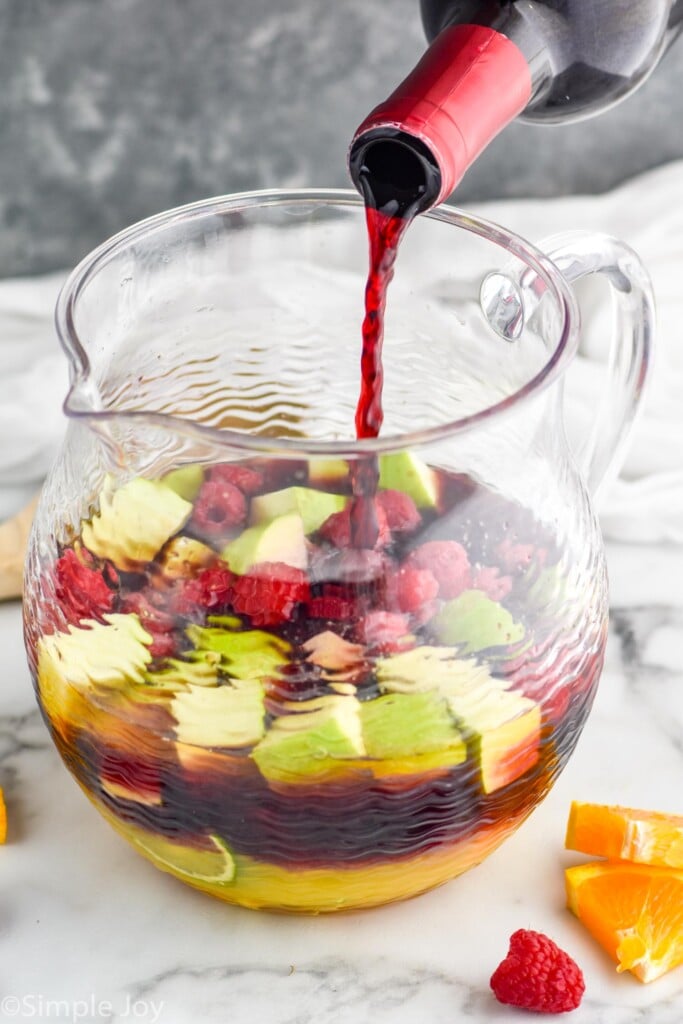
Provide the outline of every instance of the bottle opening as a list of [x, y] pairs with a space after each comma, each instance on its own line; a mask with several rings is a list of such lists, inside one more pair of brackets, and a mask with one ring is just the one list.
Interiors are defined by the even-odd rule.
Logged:
[[439, 194], [441, 183], [441, 173], [433, 155], [427, 147], [416, 137], [389, 127], [379, 127], [357, 137], [352, 144], [349, 160], [351, 177], [368, 205], [390, 214], [401, 216], [422, 212], [432, 206]]

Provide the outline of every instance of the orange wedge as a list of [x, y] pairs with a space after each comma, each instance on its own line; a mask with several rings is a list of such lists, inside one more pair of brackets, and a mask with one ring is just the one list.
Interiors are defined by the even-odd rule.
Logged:
[[4, 795], [2, 790], [0, 787], [0, 844], [4, 844], [7, 836], [7, 818], [6, 807], [4, 799]]
[[616, 962], [618, 972], [630, 971], [642, 982], [650, 982], [683, 963], [683, 870], [620, 862], [594, 862], [566, 869], [567, 905]]
[[571, 806], [565, 843], [566, 848], [592, 855], [683, 870], [683, 816], [574, 801]]

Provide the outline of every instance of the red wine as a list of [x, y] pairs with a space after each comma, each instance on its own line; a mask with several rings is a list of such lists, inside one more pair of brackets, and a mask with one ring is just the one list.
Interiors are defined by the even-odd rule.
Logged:
[[357, 438], [377, 438], [383, 422], [382, 395], [383, 377], [382, 348], [387, 291], [394, 274], [394, 267], [400, 242], [412, 218], [389, 215], [367, 204], [366, 213], [370, 258], [370, 266], [365, 293], [365, 316], [362, 329], [361, 386], [355, 419]]
[[[383, 373], [382, 349], [387, 292], [394, 273], [394, 268], [401, 240], [418, 210], [415, 200], [402, 203], [402, 208], [394, 201], [379, 209], [377, 201], [377, 187], [373, 190], [371, 181], [367, 181], [366, 194], [366, 218], [369, 248], [369, 269], [365, 292], [365, 313], [362, 328], [361, 383], [355, 418], [356, 435], [358, 439], [378, 437], [383, 421], [382, 393]], [[379, 532], [374, 499], [380, 478], [377, 457], [370, 456], [356, 460], [351, 473], [354, 497], [350, 512], [351, 540], [353, 546], [359, 548], [374, 548]]]

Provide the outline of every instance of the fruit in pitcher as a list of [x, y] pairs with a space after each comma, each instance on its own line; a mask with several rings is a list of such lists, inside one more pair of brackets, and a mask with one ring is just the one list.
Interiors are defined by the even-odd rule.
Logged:
[[260, 563], [267, 562], [278, 562], [300, 569], [306, 569], [308, 565], [308, 557], [303, 520], [297, 512], [292, 512], [273, 519], [265, 523], [247, 528], [226, 546], [220, 556], [234, 573], [242, 575]]
[[284, 783], [311, 780], [321, 775], [333, 774], [339, 762], [365, 756], [360, 715], [360, 703], [355, 696], [333, 694], [306, 702], [308, 709], [276, 718], [264, 738], [253, 750], [251, 755], [266, 779]]
[[194, 502], [204, 480], [204, 470], [199, 464], [190, 464], [178, 468], [168, 473], [161, 478], [161, 482], [174, 491], [182, 498], [190, 502]]
[[260, 741], [265, 731], [264, 719], [265, 715], [263, 685], [256, 679], [242, 679], [233, 683], [212, 687], [189, 685], [186, 690], [175, 694], [171, 702], [171, 713], [176, 723], [176, 736], [180, 742], [205, 747], [243, 748], [252, 746]]
[[456, 726], [446, 701], [435, 693], [428, 692], [408, 694], [392, 693], [361, 703], [361, 719], [363, 740], [366, 753], [369, 758], [385, 759], [411, 758], [421, 754], [442, 753], [444, 763], [455, 765], [463, 762], [466, 757], [466, 747], [461, 733]]
[[[604, 632], [563, 624], [563, 605], [526, 601], [533, 581], [528, 571], [511, 576], [497, 557], [502, 523], [515, 520], [515, 545], [543, 554], [545, 568], [561, 580], [566, 574], [545, 528], [525, 512], [460, 476], [452, 478], [404, 453], [380, 458], [384, 482], [375, 495], [353, 498], [353, 466], [343, 460], [222, 463], [155, 482], [131, 481], [116, 492], [110, 480], [97, 512], [46, 570], [55, 586], [59, 615], [42, 611], [43, 632], [35, 641], [38, 693], [66, 761], [99, 808], [150, 860], [182, 879], [225, 899], [247, 905], [319, 910], [371, 905], [426, 890], [480, 860], [530, 811], [573, 745], [599, 666]], [[570, 653], [573, 676], [562, 683], [575, 699], [547, 713]], [[353, 515], [374, 517], [376, 529], [355, 538]], [[550, 641], [562, 655], [555, 667], [548, 657]]]
[[480, 774], [482, 788], [485, 793], [492, 793], [518, 778], [535, 765], [540, 755], [541, 710], [534, 701], [518, 693], [506, 690], [504, 682], [491, 676], [487, 669], [474, 661], [455, 657], [451, 648], [423, 647], [382, 660], [378, 663], [377, 676], [380, 689], [395, 693], [414, 694], [436, 692], [445, 700], [454, 723], [474, 753]]
[[115, 490], [111, 480], [99, 496], [99, 508], [90, 521], [82, 524], [82, 539], [86, 548], [98, 557], [109, 560], [120, 570], [136, 570], [152, 560], [170, 537], [180, 530], [192, 513], [192, 505], [164, 483], [137, 477]]
[[220, 668], [229, 678], [245, 680], [254, 679], [267, 679], [277, 676], [282, 668], [287, 664], [292, 647], [283, 639], [265, 631], [255, 630], [242, 631], [230, 627], [241, 625], [239, 620], [229, 621], [218, 626], [201, 627], [194, 625], [188, 626], [187, 635], [198, 652], [210, 652], [220, 656]]
[[345, 496], [317, 490], [313, 488], [296, 486], [256, 496], [251, 503], [250, 522], [255, 525], [292, 512], [298, 513], [302, 519], [304, 533], [308, 535], [317, 531], [326, 519], [334, 513], [342, 511], [349, 499]]
[[440, 642], [458, 646], [461, 651], [468, 654], [494, 647], [512, 645], [524, 639], [524, 628], [521, 623], [515, 622], [511, 613], [499, 603], [492, 600], [479, 590], [467, 590], [445, 604], [439, 613], [430, 623], [430, 628]]
[[410, 497], [418, 508], [431, 508], [437, 505], [439, 495], [438, 478], [435, 472], [410, 450], [394, 453], [386, 453], [379, 456], [379, 488], [398, 491]]

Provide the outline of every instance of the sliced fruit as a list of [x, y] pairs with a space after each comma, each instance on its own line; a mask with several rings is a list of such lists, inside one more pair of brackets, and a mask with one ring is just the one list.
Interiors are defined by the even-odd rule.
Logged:
[[235, 860], [229, 847], [220, 837], [213, 835], [206, 837], [207, 845], [202, 848], [178, 842], [131, 826], [125, 832], [126, 838], [158, 867], [190, 881], [211, 884], [229, 883], [233, 881], [236, 873]]
[[467, 590], [452, 600], [447, 602], [430, 623], [430, 628], [441, 643], [457, 645], [463, 653], [471, 653], [493, 647], [510, 645], [521, 641], [525, 634], [523, 625], [515, 622], [510, 612], [497, 602], [492, 600], [479, 590]]
[[143, 628], [137, 615], [105, 615], [105, 624], [94, 621], [85, 622], [82, 627], [71, 626], [68, 633], [57, 633], [41, 638], [38, 644], [38, 666], [37, 671], [39, 692], [47, 713], [61, 715], [70, 698], [70, 689], [87, 690], [95, 686], [111, 689], [122, 689], [133, 683], [145, 682], [145, 666], [153, 659], [149, 647], [153, 638]]
[[383, 692], [410, 694], [436, 692], [445, 700], [454, 722], [465, 738], [480, 769], [482, 790], [490, 793], [510, 783], [523, 774], [539, 760], [541, 710], [534, 701], [507, 689], [510, 683], [492, 676], [486, 667], [471, 659], [458, 658], [451, 647], [421, 647], [377, 661], [376, 673], [378, 684]]
[[162, 692], [174, 692], [185, 689], [188, 685], [201, 686], [219, 686], [219, 669], [221, 665], [221, 658], [218, 653], [210, 651], [198, 651], [191, 653], [187, 660], [169, 658], [165, 660], [163, 668], [145, 673], [145, 681], [152, 690]]
[[453, 540], [434, 540], [423, 542], [411, 551], [405, 563], [406, 568], [429, 571], [438, 584], [439, 596], [444, 600], [454, 599], [472, 587], [472, 569], [468, 555], [463, 545]]
[[307, 569], [308, 557], [303, 520], [297, 512], [292, 512], [273, 519], [266, 523], [248, 528], [226, 546], [221, 556], [233, 572], [242, 575], [249, 571], [253, 566], [263, 562], [281, 562], [299, 569]]
[[206, 871], [206, 847], [184, 844], [187, 854], [180, 854], [180, 842], [161, 838], [118, 818], [100, 801], [91, 797], [99, 811], [118, 833], [155, 864], [195, 887], [223, 900], [252, 908], [268, 908], [292, 912], [325, 913], [379, 905], [418, 894], [445, 882], [480, 862], [497, 847], [520, 821], [520, 811], [512, 811], [506, 821], [481, 829], [458, 843], [437, 844], [433, 849], [420, 848], [417, 854], [370, 863], [310, 866], [299, 864], [289, 867], [232, 851], [215, 835], [210, 840], [232, 853], [235, 865], [234, 878], [221, 882]]
[[89, 701], [82, 696], [90, 693], [95, 686], [101, 690], [124, 690], [131, 684], [144, 682], [144, 669], [152, 659], [150, 647], [154, 638], [142, 628], [137, 615], [104, 615], [105, 623], [87, 622], [81, 627], [71, 626], [68, 633], [54, 633], [38, 641], [38, 690], [45, 713], [59, 729], [63, 722], [84, 722], [90, 718]]
[[363, 702], [360, 710], [363, 740], [367, 756], [371, 758], [403, 758], [429, 753], [443, 753], [445, 762], [455, 765], [464, 761], [466, 757], [466, 746], [459, 731], [455, 726], [447, 702], [435, 693], [398, 694], [392, 693]]
[[345, 496], [311, 488], [296, 486], [254, 497], [251, 503], [250, 522], [255, 525], [269, 521], [292, 512], [298, 513], [302, 520], [305, 534], [314, 533], [330, 515], [343, 510], [348, 500]]
[[574, 801], [571, 806], [565, 843], [566, 848], [593, 855], [683, 870], [683, 816], [621, 807], [578, 802]]
[[186, 536], [181, 535], [173, 538], [166, 544], [161, 552], [159, 560], [162, 573], [169, 579], [175, 580], [194, 576], [217, 560], [217, 555], [214, 550], [200, 541]]
[[422, 646], [377, 660], [376, 673], [380, 691], [396, 693], [410, 693], [438, 691], [445, 696], [454, 693], [467, 693], [473, 690], [488, 689], [494, 687], [503, 688], [508, 684], [503, 680], [494, 680], [486, 666], [478, 664], [474, 659], [459, 658], [456, 651], [449, 647]]
[[189, 686], [186, 691], [174, 694], [171, 704], [171, 713], [176, 722], [176, 736], [180, 742], [204, 747], [244, 748], [258, 743], [265, 733], [264, 689], [256, 680], [242, 680], [234, 685], [225, 685], [214, 687]]
[[567, 905], [615, 961], [619, 972], [628, 970], [644, 983], [650, 982], [683, 963], [683, 872], [668, 868], [624, 862], [601, 862], [573, 866], [566, 870]]
[[313, 636], [302, 645], [307, 654], [306, 660], [318, 666], [324, 670], [339, 671], [358, 669], [364, 663], [364, 647], [346, 640], [331, 630], [326, 630]]
[[291, 646], [281, 638], [261, 630], [250, 630], [242, 632], [216, 627], [203, 627], [192, 625], [187, 630], [187, 635], [197, 650], [204, 652], [213, 652], [220, 655], [222, 670], [234, 679], [261, 679], [278, 675], [281, 668], [288, 662], [291, 652]]
[[130, 571], [153, 559], [170, 537], [180, 530], [192, 512], [192, 505], [161, 481], [152, 481], [141, 477], [134, 479], [115, 490], [109, 481], [99, 498], [99, 512], [82, 525], [82, 539], [86, 548], [99, 557], [110, 559], [117, 568]]
[[0, 844], [4, 844], [6, 842], [7, 834], [7, 813], [3, 790], [0, 787]]
[[413, 453], [409, 451], [379, 455], [379, 488], [401, 491], [411, 497], [418, 508], [431, 508], [437, 505], [439, 494], [437, 474]]
[[305, 702], [306, 709], [276, 718], [264, 738], [251, 753], [264, 777], [272, 781], [288, 783], [313, 780], [334, 771], [337, 761], [362, 756], [365, 752], [363, 742], [360, 715], [360, 703], [355, 696], [336, 694]]
[[301, 605], [306, 604], [310, 598], [310, 587], [307, 572], [282, 562], [261, 562], [253, 567], [245, 574], [234, 578], [230, 600], [233, 610], [240, 615], [249, 617], [252, 626], [275, 626], [291, 620], [297, 613]]
[[190, 502], [194, 501], [204, 480], [204, 470], [199, 464], [190, 464], [171, 471], [161, 478], [163, 483], [174, 491], [181, 497]]
[[448, 697], [448, 705], [455, 720], [468, 740], [480, 769], [481, 785], [485, 793], [491, 793], [513, 782], [539, 761], [541, 717], [540, 707], [528, 698], [516, 693], [495, 688], [487, 692], [477, 691], [470, 694], [459, 694]]

